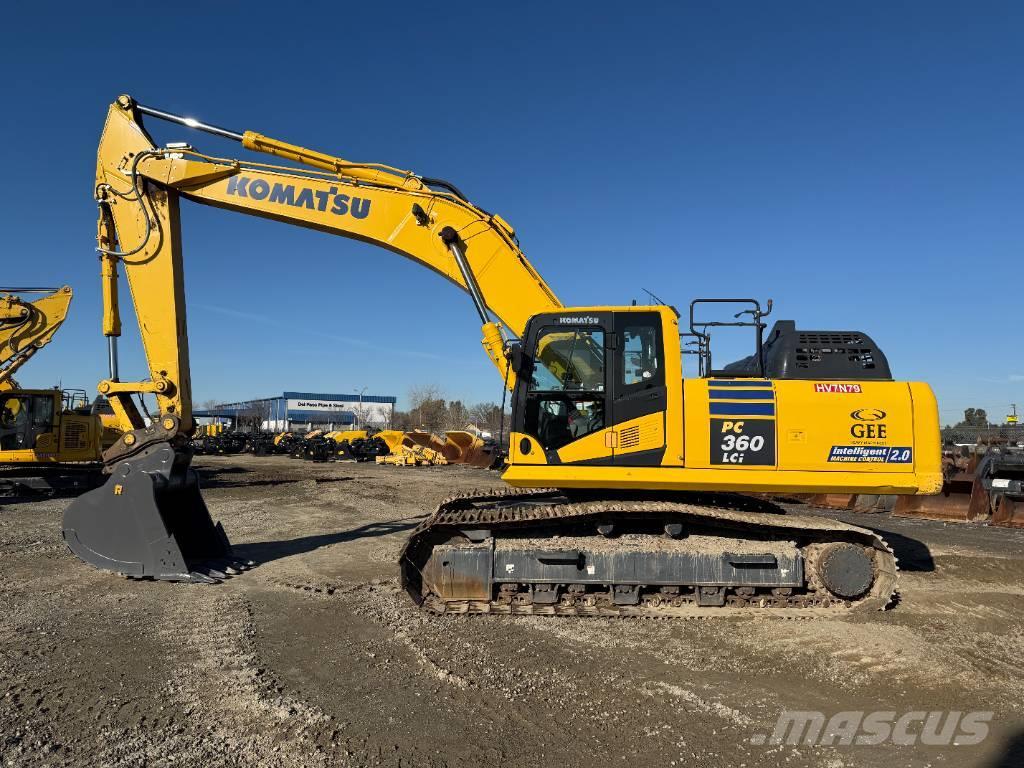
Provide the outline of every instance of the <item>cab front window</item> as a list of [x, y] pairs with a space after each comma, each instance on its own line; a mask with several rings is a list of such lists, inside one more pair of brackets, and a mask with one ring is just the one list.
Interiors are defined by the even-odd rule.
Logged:
[[603, 391], [605, 378], [604, 332], [600, 330], [575, 329], [571, 330], [552, 329], [542, 332], [538, 338], [534, 360], [534, 368], [529, 391]]
[[556, 450], [578, 439], [604, 428], [606, 420], [605, 407], [605, 335], [602, 329], [581, 329], [548, 328], [539, 333], [535, 349], [533, 370], [528, 389], [525, 420], [526, 431], [534, 436], [547, 451]]

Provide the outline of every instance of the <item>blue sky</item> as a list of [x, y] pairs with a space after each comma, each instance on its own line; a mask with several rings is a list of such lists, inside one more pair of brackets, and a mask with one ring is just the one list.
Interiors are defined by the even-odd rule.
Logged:
[[[1024, 7], [1013, 3], [530, 3], [301, 3], [292, 8], [251, 2], [156, 7], [150, 3], [55, 7], [11, 3], [2, 30], [4, 184], [0, 188], [5, 233], [0, 284], [72, 284], [77, 292], [71, 317], [54, 342], [26, 369], [23, 384], [93, 387], [105, 374], [91, 191], [96, 144], [107, 104], [119, 94], [238, 130], [250, 129], [352, 159], [382, 162], [453, 181], [476, 203], [513, 223], [527, 254], [565, 304], [628, 303], [648, 289], [681, 308], [697, 296], [748, 295], [776, 300], [776, 317], [795, 318], [803, 328], [864, 329], [882, 345], [898, 378], [928, 380], [937, 391], [944, 423], [970, 405], [1004, 415], [1010, 402], [1024, 403], [1020, 315], [1024, 146]], [[336, 237], [185, 203], [182, 208], [195, 399], [236, 399], [293, 389], [405, 395], [410, 384], [437, 383], [453, 399], [498, 400], [502, 385], [479, 347], [479, 328], [469, 298], [440, 278], [391, 253]], [[150, 121], [159, 141], [186, 140], [211, 153], [244, 154], [235, 144]], [[138, 342], [125, 335], [122, 375], [144, 375]]]

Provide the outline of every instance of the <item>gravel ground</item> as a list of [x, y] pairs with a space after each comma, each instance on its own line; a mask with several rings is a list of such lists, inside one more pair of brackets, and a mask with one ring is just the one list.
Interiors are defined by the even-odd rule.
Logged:
[[[127, 581], [93, 570], [65, 551], [59, 532], [64, 499], [0, 504], [0, 766], [390, 766], [507, 765], [802, 766], [1021, 766], [1024, 760], [1024, 532], [876, 516], [843, 515], [843, 520], [880, 529], [901, 558], [901, 600], [890, 612], [840, 619], [781, 620], [741, 618], [689, 621], [432, 616], [419, 612], [398, 588], [395, 559], [409, 527], [451, 491], [499, 485], [497, 474], [457, 467], [398, 468], [348, 464], [317, 465], [283, 458], [221, 457], [199, 459], [208, 505], [242, 553], [260, 562], [259, 568], [213, 587]], [[754, 744], [772, 731], [782, 710], [843, 711], [992, 711], [988, 737], [976, 746], [877, 745], [825, 746]]]

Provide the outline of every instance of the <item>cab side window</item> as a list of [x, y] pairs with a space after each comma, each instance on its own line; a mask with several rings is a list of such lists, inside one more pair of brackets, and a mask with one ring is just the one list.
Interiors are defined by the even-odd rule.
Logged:
[[46, 396], [34, 396], [32, 422], [34, 428], [38, 428], [44, 431], [49, 430], [52, 426], [54, 418], [53, 398]]
[[658, 328], [651, 324], [625, 326], [623, 333], [623, 348], [622, 385], [628, 387], [638, 385], [660, 383], [661, 362], [659, 358]]

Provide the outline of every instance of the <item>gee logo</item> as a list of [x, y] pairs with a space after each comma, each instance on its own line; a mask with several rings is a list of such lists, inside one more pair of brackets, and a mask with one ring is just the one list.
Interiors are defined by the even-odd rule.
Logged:
[[883, 410], [871, 408], [862, 408], [851, 412], [850, 416], [857, 422], [851, 426], [850, 433], [854, 438], [863, 439], [885, 439], [887, 435], [887, 425], [880, 423], [887, 415]]

